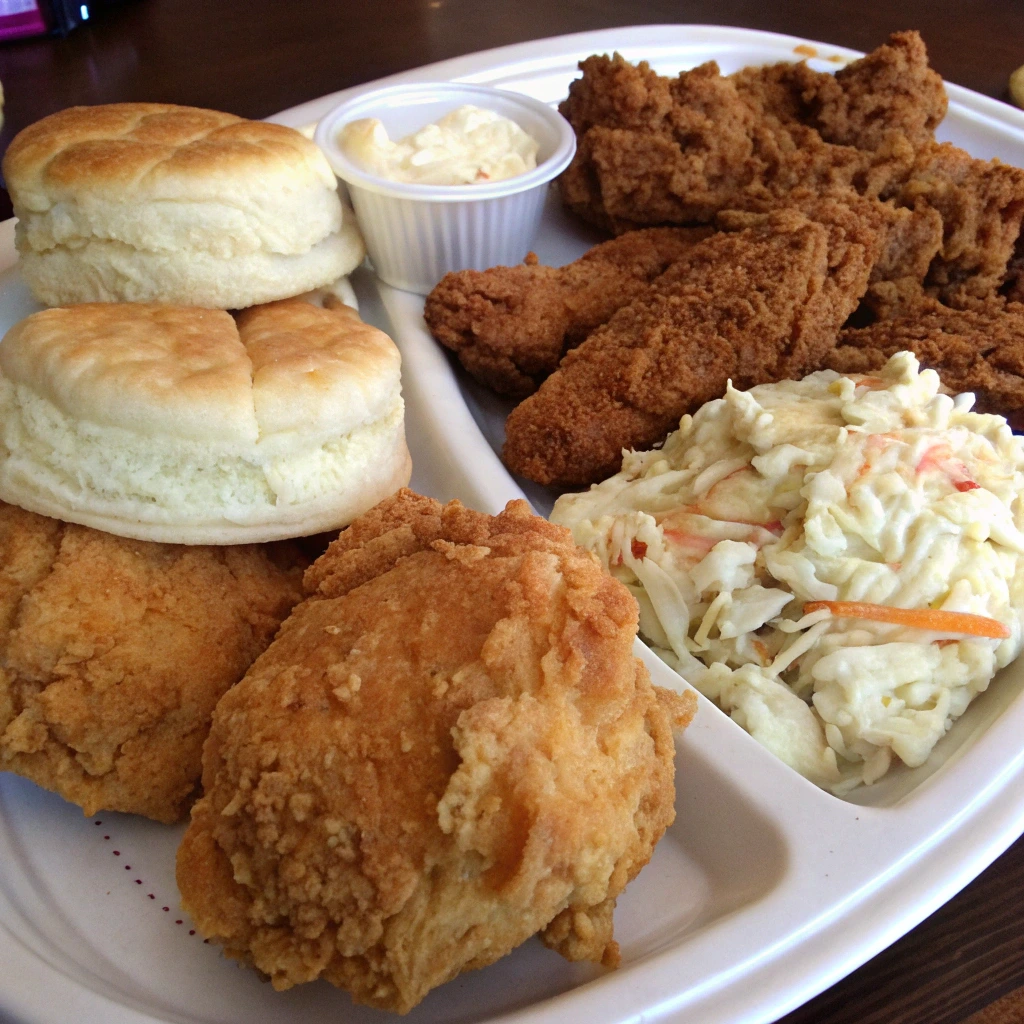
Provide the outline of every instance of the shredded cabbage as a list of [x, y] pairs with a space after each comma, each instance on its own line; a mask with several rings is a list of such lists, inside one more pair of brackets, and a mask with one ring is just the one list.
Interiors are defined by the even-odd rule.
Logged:
[[[551, 518], [568, 527], [639, 599], [641, 632], [657, 653], [762, 743], [810, 780], [838, 794], [881, 777], [895, 759], [916, 767], [997, 671], [1018, 655], [1024, 642], [1024, 440], [1014, 436], [1002, 417], [973, 413], [971, 396], [945, 396], [934, 371], [921, 370], [911, 353], [898, 353], [875, 377], [845, 376], [829, 371], [741, 392], [733, 389], [682, 421], [660, 450], [624, 453], [622, 472], [587, 491], [558, 499]], [[974, 613], [996, 619], [1011, 631], [1006, 640], [946, 635], [867, 620], [834, 617], [827, 609], [804, 615], [804, 604], [813, 601], [846, 601]]]

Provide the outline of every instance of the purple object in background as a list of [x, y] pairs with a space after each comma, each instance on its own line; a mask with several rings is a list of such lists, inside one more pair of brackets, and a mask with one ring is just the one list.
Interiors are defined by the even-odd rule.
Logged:
[[30, 36], [45, 35], [67, 36], [71, 31], [88, 22], [94, 14], [101, 13], [103, 9], [119, 5], [124, 0], [0, 0], [0, 43]]
[[0, 0], [0, 41], [48, 33], [50, 29], [37, 0]]

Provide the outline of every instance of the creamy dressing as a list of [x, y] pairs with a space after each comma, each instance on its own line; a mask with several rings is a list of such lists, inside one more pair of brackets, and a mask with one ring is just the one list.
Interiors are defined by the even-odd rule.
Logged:
[[433, 185], [461, 185], [502, 180], [522, 174], [536, 167], [537, 142], [513, 121], [489, 110], [465, 104], [397, 142], [391, 140], [382, 122], [373, 118], [355, 120], [344, 125], [339, 136], [339, 145], [347, 157], [367, 171], [392, 181]]
[[[1019, 655], [1024, 635], [1024, 445], [1001, 417], [972, 413], [973, 395], [942, 395], [935, 371], [921, 371], [911, 353], [898, 353], [877, 376], [842, 376], [832, 371], [728, 394], [685, 418], [659, 451], [627, 453], [621, 473], [583, 493], [559, 498], [552, 515], [631, 589], [640, 604], [640, 630], [658, 654], [776, 754], [814, 782], [837, 793], [881, 778], [895, 758], [916, 767], [997, 670]], [[867, 603], [869, 615], [889, 608], [970, 613], [992, 621], [1009, 636], [1000, 639], [833, 614], [832, 608], [804, 609], [817, 601]]]

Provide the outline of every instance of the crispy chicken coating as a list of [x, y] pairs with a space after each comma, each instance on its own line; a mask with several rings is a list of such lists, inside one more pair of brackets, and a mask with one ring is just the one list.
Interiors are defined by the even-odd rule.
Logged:
[[1005, 415], [1019, 428], [1024, 410], [1024, 306], [1017, 304], [995, 305], [968, 310], [953, 310], [934, 302], [914, 314], [877, 323], [865, 328], [843, 330], [835, 349], [826, 357], [825, 366], [843, 373], [869, 373], [882, 367], [890, 356], [900, 351], [912, 351], [923, 365], [937, 370], [946, 388], [955, 393], [969, 391], [975, 393], [977, 410]]
[[201, 751], [217, 701], [270, 642], [279, 625], [301, 596], [301, 573], [307, 562], [292, 545], [191, 547], [134, 541], [67, 524], [0, 502], [0, 770], [16, 772], [80, 805], [88, 816], [102, 809], [141, 814], [168, 823], [184, 815], [201, 772]]
[[1024, 171], [993, 161], [978, 160], [956, 147], [934, 142], [934, 130], [945, 114], [947, 102], [940, 77], [928, 67], [926, 50], [917, 32], [904, 32], [832, 76], [811, 70], [805, 63], [746, 68], [723, 78], [714, 63], [703, 65], [669, 80], [654, 74], [647, 65], [631, 66], [617, 55], [588, 57], [561, 108], [579, 137], [576, 158], [559, 181], [564, 201], [576, 214], [615, 233], [642, 225], [707, 223], [725, 209], [762, 210], [792, 203], [794, 188], [824, 192], [845, 187], [894, 207], [890, 257], [879, 262], [867, 300], [879, 316], [899, 315], [927, 296], [960, 309], [989, 301], [1000, 293], [1018, 301], [1024, 297], [1020, 236], [1024, 207]]
[[775, 211], [765, 216], [736, 215], [753, 223], [742, 230], [718, 233], [693, 247], [643, 294], [567, 354], [558, 370], [530, 397], [513, 410], [507, 421], [503, 459], [514, 472], [545, 485], [578, 486], [602, 479], [618, 469], [623, 449], [651, 447], [675, 427], [683, 414], [724, 393], [728, 379], [741, 388], [803, 374], [817, 368], [865, 290], [881, 245], [881, 235], [841, 205], [822, 200], [815, 221], [795, 209]]
[[573, 83], [560, 109], [574, 127], [578, 143], [576, 157], [559, 182], [564, 201], [575, 213], [615, 233], [646, 224], [709, 222], [719, 210], [764, 205], [774, 196], [777, 201], [793, 188], [851, 186], [872, 197], [893, 191], [910, 173], [917, 150], [931, 142], [933, 130], [947, 110], [941, 78], [928, 67], [926, 51], [917, 33], [895, 33], [885, 45], [833, 76], [813, 71], [803, 63], [746, 69], [724, 78], [713, 61], [669, 80], [656, 75], [645, 62], [635, 67], [618, 56], [592, 56], [580, 64], [584, 76]]
[[948, 143], [931, 145], [920, 152], [909, 180], [894, 194], [898, 205], [937, 212], [942, 225], [942, 241], [923, 278], [925, 292], [948, 305], [961, 308], [992, 300], [1011, 275], [1010, 263], [1020, 236], [1024, 207], [1024, 170], [995, 161], [980, 161]]
[[[841, 226], [847, 236], [867, 243], [868, 251], [875, 253], [867, 290], [862, 300], [877, 318], [893, 317], [931, 301], [925, 289], [925, 277], [943, 245], [943, 223], [939, 212], [925, 205], [912, 209], [860, 195], [852, 188], [839, 186], [821, 190], [807, 187], [795, 188], [786, 195], [786, 205], [804, 213], [812, 219]], [[717, 227], [730, 230], [763, 220], [765, 213], [780, 208], [775, 199], [763, 204], [752, 202], [745, 211], [729, 210], [720, 212], [715, 219]], [[877, 234], [877, 242], [870, 237]]]
[[177, 874], [184, 905], [202, 933], [266, 974], [278, 990], [320, 977], [349, 990], [357, 1001], [403, 1013], [459, 972], [488, 965], [536, 932], [565, 957], [616, 962], [611, 910], [625, 885], [642, 868], [674, 814], [673, 716], [681, 727], [693, 712], [691, 700], [661, 701], [632, 650], [638, 611], [630, 593], [573, 544], [568, 531], [535, 517], [520, 500], [494, 518], [402, 491], [357, 520], [307, 572], [308, 600], [296, 609], [271, 647], [219, 704], [204, 755], [204, 789], [179, 852]]
[[825, 142], [875, 152], [907, 142], [915, 151], [932, 143], [935, 130], [945, 115], [948, 103], [940, 76], [929, 68], [926, 49], [918, 32], [895, 32], [884, 45], [831, 75], [814, 71], [804, 62], [745, 68], [731, 77], [743, 97], [764, 115], [772, 115], [783, 125], [799, 124], [814, 129]]
[[539, 264], [532, 253], [522, 265], [448, 273], [427, 297], [424, 316], [435, 338], [454, 352], [470, 374], [498, 393], [523, 398], [557, 367], [561, 357], [636, 295], [693, 244], [712, 233], [710, 228], [654, 228], [628, 233], [593, 247], [576, 261], [558, 269]]

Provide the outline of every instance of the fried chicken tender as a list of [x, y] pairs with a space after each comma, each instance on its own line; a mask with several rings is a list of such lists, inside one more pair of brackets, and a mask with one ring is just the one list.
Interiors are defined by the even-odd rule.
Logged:
[[447, 273], [426, 299], [424, 317], [435, 338], [454, 352], [470, 374], [497, 393], [520, 397], [528, 396], [557, 366], [562, 356], [635, 296], [692, 245], [711, 234], [711, 228], [656, 228], [626, 233], [594, 247], [574, 262], [558, 269], [541, 265], [532, 253], [522, 265]]
[[958, 309], [989, 301], [1000, 293], [1018, 301], [1024, 298], [1024, 260], [1020, 238], [1024, 206], [1024, 170], [975, 158], [952, 145], [935, 143], [934, 132], [948, 106], [940, 77], [929, 68], [924, 44], [916, 32], [904, 32], [832, 76], [811, 70], [805, 63], [750, 67], [724, 78], [712, 62], [667, 80], [653, 73], [645, 63], [634, 68], [617, 55], [588, 57], [561, 108], [579, 137], [577, 155], [559, 182], [564, 202], [576, 214], [615, 233], [642, 225], [708, 223], [726, 209], [757, 210], [793, 205], [792, 191], [849, 189], [893, 207], [891, 258], [879, 261], [867, 302], [880, 317], [895, 316], [930, 296]]
[[801, 375], [818, 367], [865, 290], [883, 241], [880, 234], [841, 203], [821, 199], [816, 221], [795, 209], [775, 211], [765, 216], [737, 215], [753, 221], [753, 227], [711, 236], [688, 251], [640, 297], [622, 309], [567, 356], [536, 393], [513, 410], [507, 421], [503, 459], [514, 472], [545, 485], [580, 486], [602, 479], [619, 469], [623, 449], [652, 447], [674, 428], [683, 414], [724, 393], [728, 379], [741, 388]]
[[227, 954], [259, 968], [279, 990], [320, 977], [351, 992], [357, 1002], [406, 1013], [434, 987], [469, 969], [486, 966], [535, 933], [569, 959], [617, 960], [611, 917], [616, 898], [645, 863], [674, 815], [673, 715], [681, 727], [693, 713], [693, 701], [677, 696], [663, 704], [631, 649], [639, 614], [630, 593], [573, 544], [568, 531], [535, 517], [520, 500], [494, 518], [402, 491], [357, 520], [307, 572], [308, 600], [296, 609], [273, 644], [218, 706], [204, 756], [204, 790], [178, 854], [177, 875], [184, 906], [204, 935], [222, 944]]
[[865, 328], [843, 330], [835, 348], [826, 358], [824, 365], [841, 373], [869, 373], [884, 366], [890, 356], [900, 351], [912, 351], [923, 365], [936, 370], [946, 388], [955, 393], [969, 391], [975, 393], [977, 410], [1005, 415], [1019, 427], [1024, 409], [1024, 306], [1014, 304], [955, 311], [934, 301], [930, 306], [911, 315], [877, 323]]
[[[879, 318], [892, 317], [931, 301], [925, 289], [925, 277], [943, 245], [943, 223], [938, 211], [926, 206], [910, 209], [861, 195], [850, 187], [837, 186], [822, 190], [806, 187], [794, 189], [786, 195], [786, 206], [796, 209], [815, 220], [841, 227], [847, 236], [866, 241], [869, 251], [876, 253], [863, 303]], [[733, 230], [763, 221], [766, 213], [780, 208], [775, 198], [761, 204], [752, 201], [746, 210], [725, 210], [716, 215], [715, 222], [720, 229]], [[871, 237], [877, 234], [880, 245]]]
[[102, 809], [136, 813], [167, 823], [183, 816], [201, 772], [201, 751], [217, 701], [270, 642], [279, 625], [302, 595], [301, 575], [308, 562], [291, 546], [188, 547], [129, 540], [44, 517], [0, 502], [0, 770], [15, 772], [81, 806], [88, 816]]
[[773, 197], [779, 202], [793, 188], [850, 186], [865, 195], [880, 196], [899, 186], [911, 171], [918, 150], [933, 140], [933, 131], [946, 112], [946, 98], [940, 77], [928, 67], [926, 50], [917, 32], [895, 33], [884, 46], [832, 76], [812, 71], [803, 63], [744, 69], [727, 79], [712, 61], [670, 80], [654, 74], [646, 63], [633, 67], [620, 56], [593, 56], [580, 63], [583, 77], [573, 82], [560, 110], [577, 132], [577, 153], [558, 183], [566, 205], [580, 216], [615, 233], [644, 225], [706, 223], [720, 210], [764, 205]]

